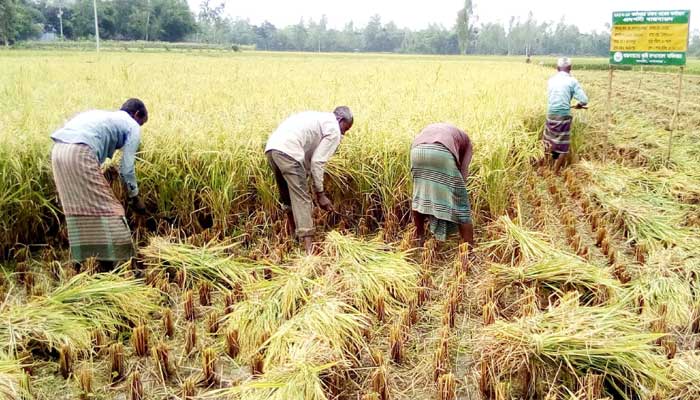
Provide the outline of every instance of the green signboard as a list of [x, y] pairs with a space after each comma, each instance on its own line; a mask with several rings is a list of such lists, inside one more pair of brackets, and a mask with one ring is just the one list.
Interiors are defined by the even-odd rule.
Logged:
[[686, 65], [690, 11], [686, 10], [674, 10], [672, 11], [636, 11], [614, 12], [610, 46], [610, 63], [618, 65]]

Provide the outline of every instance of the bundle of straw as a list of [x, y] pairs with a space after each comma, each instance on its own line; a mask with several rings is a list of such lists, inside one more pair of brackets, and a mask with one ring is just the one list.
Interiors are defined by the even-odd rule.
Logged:
[[686, 207], [674, 201], [647, 192], [630, 190], [610, 191], [606, 188], [594, 187], [591, 191], [592, 195], [598, 200], [605, 211], [611, 218], [623, 222], [627, 238], [631, 241], [647, 245], [649, 249], [654, 250], [675, 245], [684, 241], [691, 233], [689, 229], [681, 227], [687, 211]]
[[538, 232], [530, 231], [524, 228], [520, 221], [513, 221], [507, 214], [499, 218], [492, 229], [503, 233], [499, 238], [484, 244], [485, 251], [490, 251], [495, 257], [503, 262], [514, 262], [522, 260], [537, 260], [549, 255], [558, 255], [562, 253], [546, 240], [546, 236]]
[[642, 317], [648, 321], [663, 319], [670, 327], [684, 329], [690, 326], [693, 313], [694, 297], [688, 282], [672, 272], [661, 270], [647, 270], [630, 283], [630, 291], [633, 295], [633, 299], [642, 301], [643, 307]]
[[23, 398], [23, 390], [19, 382], [23, 374], [20, 363], [16, 360], [10, 357], [6, 354], [0, 351], [0, 398], [11, 400], [19, 400]]
[[345, 236], [335, 231], [329, 233], [324, 244], [324, 253], [329, 259], [330, 264], [342, 287], [345, 288], [357, 308], [363, 311], [371, 310], [378, 301], [384, 301], [387, 313], [393, 316], [398, 314], [416, 294], [419, 275], [419, 267], [408, 260], [407, 253], [394, 251], [388, 246], [378, 241], [367, 241], [356, 239], [351, 236]]
[[339, 360], [354, 357], [357, 352], [366, 346], [361, 332], [370, 325], [368, 319], [353, 307], [342, 301], [331, 297], [321, 296], [315, 298], [298, 312], [296, 316], [282, 324], [279, 328], [270, 338], [266, 347], [266, 365], [282, 365], [294, 354], [289, 350], [307, 341], [311, 337], [328, 347], [330, 354], [334, 355], [333, 360]]
[[202, 397], [217, 399], [231, 396], [243, 400], [283, 400], [294, 399], [317, 400], [328, 400], [327, 389], [322, 376], [328, 373], [336, 366], [342, 365], [328, 360], [329, 349], [315, 340], [306, 340], [290, 349], [289, 360], [284, 364], [272, 367], [263, 375], [257, 379], [249, 381], [235, 387], [208, 392]]
[[673, 385], [672, 390], [665, 394], [667, 399], [672, 400], [683, 400], [700, 398], [700, 354], [696, 351], [682, 352], [671, 361], [671, 370]]
[[145, 257], [147, 265], [160, 269], [167, 267], [183, 274], [186, 286], [190, 288], [197, 287], [200, 282], [206, 281], [219, 288], [231, 288], [237, 284], [248, 283], [252, 281], [252, 272], [264, 267], [249, 260], [238, 260], [227, 253], [234, 244], [209, 244], [204, 247], [198, 247], [182, 243], [172, 243], [168, 240], [160, 237], [153, 237], [148, 245], [139, 251]]
[[140, 280], [128, 279], [115, 274], [101, 274], [95, 275], [79, 274], [45, 297], [35, 297], [25, 304], [3, 304], [0, 310], [0, 317], [5, 323], [0, 329], [0, 346], [10, 352], [15, 352], [18, 346], [26, 345], [29, 340], [43, 344], [50, 348], [55, 348], [62, 343], [68, 343], [79, 349], [87, 349], [90, 345], [92, 330], [112, 331], [120, 327], [125, 327], [144, 318], [150, 313], [158, 309], [159, 291], [145, 285]]
[[509, 286], [515, 283], [525, 285], [536, 284], [553, 291], [561, 295], [566, 291], [573, 289], [580, 291], [586, 297], [594, 297], [598, 299], [610, 299], [622, 290], [619, 281], [613, 278], [609, 270], [588, 263], [576, 257], [563, 254], [557, 257], [547, 256], [542, 259], [514, 266], [499, 264], [492, 264], [489, 270], [492, 275], [497, 287]]
[[578, 295], [570, 294], [561, 299], [560, 304], [542, 313], [508, 322], [500, 320], [484, 329], [476, 342], [475, 353], [497, 378], [504, 378], [535, 366], [531, 373], [549, 372], [562, 379], [567, 375], [580, 379], [589, 372], [604, 375], [609, 386], [624, 398], [631, 392], [644, 397], [655, 388], [668, 388], [672, 386], [668, 360], [655, 349], [653, 342], [664, 335], [644, 333], [641, 321], [621, 304], [605, 306], [580, 306]]
[[275, 332], [284, 321], [291, 318], [308, 302], [310, 294], [318, 284], [307, 268], [292, 268], [288, 270], [279, 269], [272, 280], [263, 280], [250, 283], [244, 287], [247, 299], [237, 304], [234, 310], [228, 317], [229, 328], [238, 331], [241, 348], [244, 354], [252, 354], [262, 344], [261, 339], [265, 339]]

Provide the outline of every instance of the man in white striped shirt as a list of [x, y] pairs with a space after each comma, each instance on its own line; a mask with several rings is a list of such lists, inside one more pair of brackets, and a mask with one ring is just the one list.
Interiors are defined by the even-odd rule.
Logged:
[[308, 111], [292, 115], [282, 122], [269, 138], [265, 150], [268, 161], [274, 173], [280, 192], [281, 201], [288, 215], [288, 224], [304, 244], [305, 250], [309, 255], [312, 251], [312, 240], [315, 232], [312, 214], [312, 200], [308, 190], [308, 175], [311, 175], [313, 188], [319, 206], [326, 211], [332, 210], [332, 204], [325, 193], [323, 183], [325, 165], [336, 150], [343, 136], [352, 126], [354, 118], [349, 108], [345, 106], [339, 106], [332, 113]]

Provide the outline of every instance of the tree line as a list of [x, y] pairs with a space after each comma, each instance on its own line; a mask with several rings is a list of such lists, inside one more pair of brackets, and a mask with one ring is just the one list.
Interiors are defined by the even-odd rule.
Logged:
[[[254, 45], [258, 50], [285, 51], [355, 52], [390, 52], [401, 53], [446, 54], [522, 55], [553, 54], [604, 56], [609, 54], [609, 29], [585, 33], [562, 19], [558, 22], [538, 21], [531, 12], [526, 19], [512, 17], [505, 23], [490, 22], [478, 23], [470, 0], [466, 0], [456, 15], [454, 26], [448, 27], [438, 24], [430, 24], [427, 28], [414, 30], [399, 27], [393, 22], [384, 22], [379, 15], [373, 15], [365, 26], [356, 26], [351, 20], [341, 29], [329, 28], [326, 16], [317, 19], [302, 19], [296, 24], [278, 27], [267, 21], [254, 25], [247, 19], [226, 16], [224, 3], [215, 3], [211, 0], [203, 0], [197, 12], [190, 10], [185, 0], [97, 0], [100, 36], [105, 39], [124, 40], [187, 41], [234, 45]], [[16, 41], [38, 38], [46, 31], [70, 40], [92, 38], [94, 34], [93, 0], [0, 0], [0, 43], [10, 44]], [[689, 51], [690, 55], [700, 56], [700, 31], [693, 32]]]
[[[177, 42], [185, 40], [197, 31], [198, 27], [196, 19], [185, 0], [101, 0], [96, 3], [100, 37], [105, 39], [122, 40], [147, 40]], [[17, 41], [39, 38], [44, 33], [51, 33], [69, 40], [85, 39], [95, 37], [93, 0], [0, 0], [0, 43], [10, 44]]]

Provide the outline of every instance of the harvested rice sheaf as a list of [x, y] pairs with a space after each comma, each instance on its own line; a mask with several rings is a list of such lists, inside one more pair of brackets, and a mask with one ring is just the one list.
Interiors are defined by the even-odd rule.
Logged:
[[19, 361], [0, 351], [0, 398], [5, 398], [11, 400], [28, 398], [32, 398], [31, 394], [29, 391], [29, 375], [22, 370], [22, 365]]
[[145, 285], [140, 280], [128, 279], [116, 273], [90, 275], [82, 274], [75, 276], [45, 296], [35, 297], [25, 304], [7, 304], [0, 312], [0, 317], [4, 322], [0, 327], [0, 350], [15, 351], [18, 345], [24, 346], [30, 341], [49, 349], [55, 349], [63, 343], [67, 343], [77, 351], [89, 349], [92, 345], [93, 333], [95, 329], [107, 332], [128, 328], [158, 309], [159, 294], [157, 290]]
[[525, 286], [536, 285], [561, 295], [566, 291], [573, 289], [578, 290], [586, 301], [595, 300], [599, 301], [614, 298], [622, 291], [621, 285], [613, 276], [611, 271], [589, 263], [575, 256], [563, 253], [556, 256], [546, 256], [537, 261], [533, 261], [514, 266], [499, 264], [492, 264], [489, 271], [497, 288], [501, 289], [515, 284]]
[[174, 243], [164, 238], [154, 237], [146, 247], [140, 249], [140, 253], [145, 257], [147, 265], [157, 269], [165, 267], [170, 270], [174, 270], [181, 287], [196, 288], [200, 283], [205, 282], [220, 289], [232, 288], [238, 283], [249, 283], [252, 279], [251, 272], [258, 268], [257, 264], [248, 260], [239, 260], [229, 254], [230, 250], [236, 244], [218, 244], [212, 243], [202, 247], [198, 247], [182, 243]]
[[630, 282], [630, 290], [643, 305], [642, 312], [642, 318], [647, 321], [652, 321], [663, 316], [668, 325], [676, 329], [685, 330], [692, 326], [693, 318], [694, 297], [689, 282], [671, 271], [660, 269], [652, 269], [645, 272]]
[[419, 273], [419, 266], [409, 261], [408, 253], [395, 251], [390, 247], [381, 242], [361, 240], [350, 236], [344, 236], [337, 232], [331, 232], [327, 235], [324, 245], [324, 254], [329, 258], [333, 270], [337, 273], [342, 284], [349, 292], [353, 299], [355, 306], [362, 311], [374, 309], [382, 297], [384, 304], [384, 309], [388, 317], [395, 317], [408, 303], [413, 298], [418, 287]]
[[[537, 370], [565, 380], [567, 375], [580, 379], [590, 372], [604, 375], [610, 389], [620, 395], [634, 393], [643, 397], [656, 388], [669, 389], [674, 388], [669, 361], [654, 347], [654, 342], [664, 335], [645, 332], [643, 322], [621, 303], [607, 306], [581, 306], [579, 297], [575, 294], [563, 296], [558, 305], [540, 313], [508, 322], [500, 320], [484, 328], [475, 344], [475, 354], [497, 380], [506, 380], [533, 365], [537, 365]], [[550, 374], [558, 370], [560, 374]]]
[[492, 258], [501, 262], [506, 263], [537, 260], [549, 255], [555, 255], [560, 253], [553, 245], [546, 240], [546, 236], [538, 232], [531, 231], [524, 228], [520, 220], [513, 220], [506, 215], [499, 218], [491, 228], [495, 232], [499, 233], [495, 240], [483, 244], [484, 249], [491, 254]]

